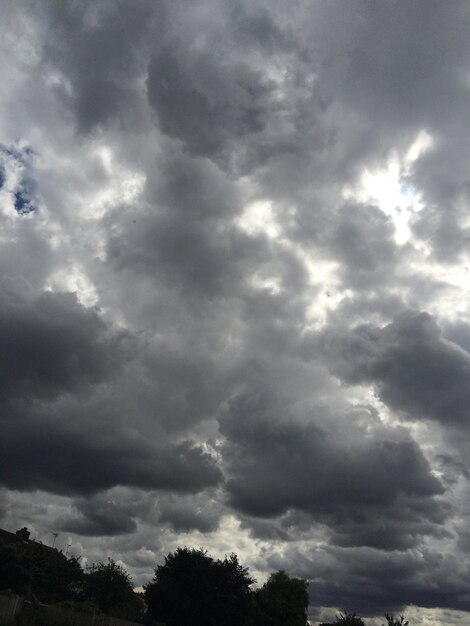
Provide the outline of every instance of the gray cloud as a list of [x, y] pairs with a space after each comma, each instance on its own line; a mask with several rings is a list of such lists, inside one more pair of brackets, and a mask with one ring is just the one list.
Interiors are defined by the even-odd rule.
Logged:
[[325, 354], [330, 359], [334, 372], [351, 385], [369, 381], [376, 385], [380, 398], [392, 408], [403, 413], [410, 418], [439, 420], [443, 425], [466, 427], [468, 419], [468, 384], [470, 372], [470, 362], [468, 353], [453, 343], [443, 338], [436, 320], [430, 314], [410, 311], [400, 315], [390, 324], [382, 328], [366, 325], [343, 334], [326, 332], [321, 340]]
[[214, 59], [211, 54], [203, 53], [189, 59], [176, 57], [175, 50], [169, 45], [158, 54], [152, 61], [149, 68], [148, 91], [149, 102], [156, 110], [161, 130], [170, 136], [182, 140], [192, 154], [212, 156], [224, 151], [226, 144], [236, 141], [245, 135], [262, 131], [264, 127], [264, 113], [272, 89], [262, 75], [243, 63], [234, 63], [227, 59]]
[[9, 413], [9, 420], [2, 425], [2, 442], [1, 447], [3, 462], [0, 476], [3, 484], [15, 489], [41, 489], [55, 493], [91, 493], [118, 485], [130, 485], [152, 489], [168, 489], [189, 493], [196, 492], [208, 486], [217, 484], [221, 477], [220, 472], [211, 456], [194, 442], [168, 443], [164, 445], [152, 445], [142, 440], [135, 442], [123, 432], [112, 433], [100, 420], [100, 415], [95, 416], [100, 426], [91, 439], [86, 428], [69, 423], [61, 424], [55, 409], [54, 420], [39, 411], [29, 415], [27, 420], [21, 415]]
[[295, 547], [283, 556], [275, 554], [268, 558], [271, 567], [296, 569], [297, 574], [310, 579], [309, 594], [313, 606], [334, 606], [366, 616], [372, 616], [385, 612], [402, 613], [409, 604], [427, 608], [440, 607], [468, 611], [469, 587], [465, 580], [467, 568], [457, 561], [454, 556], [431, 551], [401, 552], [385, 552], [367, 548], [346, 549], [333, 547], [325, 549], [321, 548], [302, 554]]
[[[84, 394], [120, 375], [128, 362], [135, 357], [137, 344], [128, 332], [113, 332], [92, 308], [88, 309], [79, 304], [74, 294], [45, 293], [36, 298], [27, 298], [24, 293], [9, 289], [6, 282], [0, 315], [0, 343], [5, 356], [2, 384], [4, 419], [2, 423], [2, 480], [11, 487], [27, 489], [41, 488], [55, 492], [91, 492], [121, 484], [144, 485], [150, 488], [173, 489], [192, 492], [219, 481], [220, 475], [212, 459], [195, 444], [188, 441], [153, 445], [141, 438], [132, 440], [119, 425], [119, 416], [112, 416], [117, 406], [107, 405], [109, 391], [104, 386], [104, 402], [85, 407]], [[108, 427], [116, 421], [117, 430]], [[95, 434], [90, 438], [89, 426]]]
[[257, 523], [253, 523], [254, 532], [275, 535], [297, 527], [297, 532], [307, 525], [326, 524], [331, 531], [330, 538], [333, 544], [347, 546], [365, 545], [387, 550], [404, 550], [415, 545], [421, 536], [446, 534], [441, 527], [450, 514], [449, 505], [434, 498], [443, 493], [443, 487], [430, 473], [430, 466], [415, 443], [398, 430], [379, 429], [366, 434], [360, 419], [367, 414], [365, 410], [342, 417], [349, 422], [347, 433], [341, 433], [341, 420], [330, 414], [326, 408], [316, 407], [301, 421], [289, 412], [289, 407], [273, 407], [255, 392], [251, 397], [243, 396], [233, 401], [228, 412], [221, 419], [221, 432], [228, 438], [224, 454], [229, 478], [227, 488], [232, 506], [244, 513], [264, 517], [276, 517], [293, 509], [307, 512], [309, 517], [300, 518], [300, 524], [291, 516], [263, 530]]
[[336, 259], [343, 263], [343, 283], [357, 290], [362, 289], [368, 290], [383, 284], [384, 280], [392, 281], [397, 258], [397, 247], [393, 240], [394, 229], [389, 219], [377, 208], [370, 206], [345, 206], [338, 215], [330, 247]]
[[109, 333], [105, 323], [94, 309], [87, 309], [79, 304], [75, 294], [44, 293], [35, 298], [29, 299], [10, 289], [2, 289], [3, 298], [0, 313], [0, 348], [5, 357], [0, 373], [2, 395], [45, 397], [53, 397], [68, 390], [79, 388], [87, 384], [100, 382], [110, 376], [116, 368], [133, 353], [132, 338], [127, 332]]
[[[88, 500], [84, 499], [77, 502], [76, 507], [80, 515], [67, 518], [60, 520], [56, 523], [56, 527], [60, 530], [84, 536], [112, 536], [131, 533], [135, 531], [137, 527], [136, 523], [132, 516], [132, 511], [127, 510], [111, 499], [100, 499], [96, 497]], [[138, 512], [134, 510], [134, 515]]]
[[154, 13], [158, 10], [158, 3], [152, 8], [145, 2], [140, 0], [132, 5], [123, 2], [118, 9], [107, 1], [98, 7], [91, 3], [66, 8], [51, 5], [39, 14], [44, 19], [43, 62], [59, 70], [65, 80], [53, 87], [57, 96], [67, 108], [73, 111], [78, 132], [89, 133], [98, 127], [112, 123], [131, 125], [139, 124], [139, 78], [142, 71], [139, 58], [139, 49], [144, 46], [146, 30], [151, 22], [157, 27], [158, 21], [153, 22]]
[[186, 501], [168, 502], [161, 505], [161, 512], [159, 518], [159, 522], [165, 524], [169, 524], [175, 532], [188, 532], [196, 530], [205, 533], [213, 532], [217, 529], [220, 518], [220, 513], [217, 508], [204, 501], [200, 502]]

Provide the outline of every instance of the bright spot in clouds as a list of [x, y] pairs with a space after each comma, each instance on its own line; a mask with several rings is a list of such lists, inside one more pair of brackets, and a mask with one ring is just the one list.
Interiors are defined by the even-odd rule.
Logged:
[[272, 204], [269, 200], [258, 200], [247, 205], [240, 216], [236, 221], [237, 225], [246, 232], [253, 235], [264, 234], [271, 238], [277, 238], [280, 234], [280, 227], [276, 220]]
[[344, 192], [344, 196], [361, 202], [374, 204], [388, 216], [392, 219], [395, 229], [395, 239], [398, 245], [406, 243], [410, 237], [409, 221], [412, 215], [420, 211], [423, 206], [420, 192], [407, 181], [413, 164], [422, 155], [432, 148], [434, 142], [428, 133], [421, 131], [414, 142], [410, 146], [404, 155], [395, 155], [388, 161], [384, 167], [372, 170], [368, 169], [364, 170], [355, 189], [348, 188]]

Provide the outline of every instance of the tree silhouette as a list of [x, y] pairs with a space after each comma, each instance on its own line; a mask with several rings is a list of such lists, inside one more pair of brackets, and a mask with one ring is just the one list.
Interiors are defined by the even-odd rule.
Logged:
[[130, 602], [134, 599], [133, 583], [127, 571], [120, 565], [111, 559], [109, 559], [107, 564], [100, 562], [91, 566], [85, 574], [84, 599], [94, 601], [100, 610], [105, 612], [109, 612], [117, 606]]
[[8, 545], [0, 544], [0, 591], [4, 590], [9, 590], [21, 594], [25, 594], [31, 583], [31, 576], [25, 567], [19, 554], [14, 548]]
[[32, 594], [44, 602], [55, 602], [63, 600], [73, 600], [77, 598], [81, 591], [83, 583], [83, 573], [79, 561], [76, 557], [66, 557], [62, 552], [48, 547], [36, 542], [28, 542], [27, 544], [17, 543], [10, 546], [0, 544], [0, 589], [9, 589], [20, 594]]
[[145, 597], [150, 615], [159, 622], [163, 622], [168, 626], [236, 626], [249, 623], [251, 611], [251, 595], [250, 586], [254, 581], [249, 575], [247, 569], [241, 566], [236, 555], [232, 554], [223, 560], [215, 560], [202, 549], [179, 548], [165, 557], [164, 564], [157, 566], [153, 580], [145, 588]]
[[255, 621], [258, 626], [305, 626], [307, 622], [307, 610], [309, 601], [307, 589], [308, 583], [303, 579], [290, 578], [283, 570], [271, 575], [266, 583], [255, 594], [257, 613]]

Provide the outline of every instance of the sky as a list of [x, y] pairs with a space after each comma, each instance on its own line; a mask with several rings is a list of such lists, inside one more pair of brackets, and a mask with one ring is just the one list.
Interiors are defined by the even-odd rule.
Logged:
[[470, 2], [433, 0], [99, 0], [5, 0], [0, 9], [0, 526], [11, 531], [26, 525], [36, 539], [52, 544], [90, 564], [111, 557], [127, 567], [138, 587], [150, 580], [157, 563], [178, 546], [205, 547], [214, 557], [235, 552], [261, 584], [278, 568], [309, 580], [311, 623], [331, 619], [338, 610], [357, 611], [375, 625], [384, 612], [406, 612], [414, 626], [466, 625], [470, 618], [470, 220], [469, 216]]

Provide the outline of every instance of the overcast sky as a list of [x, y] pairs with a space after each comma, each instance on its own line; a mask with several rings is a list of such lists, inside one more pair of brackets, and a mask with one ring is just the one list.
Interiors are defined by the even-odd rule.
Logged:
[[261, 583], [277, 568], [310, 580], [311, 619], [327, 619], [342, 608], [370, 616], [406, 610], [416, 626], [468, 625], [470, 606], [470, 258], [469, 179], [470, 2], [463, 0], [177, 0], [5, 1], [0, 6], [0, 406], [0, 526], [12, 531], [26, 524], [45, 544], [58, 532], [57, 546], [93, 561], [111, 556], [125, 564], [138, 586], [150, 580], [156, 563], [177, 546], [203, 546], [216, 556], [235, 551]]

